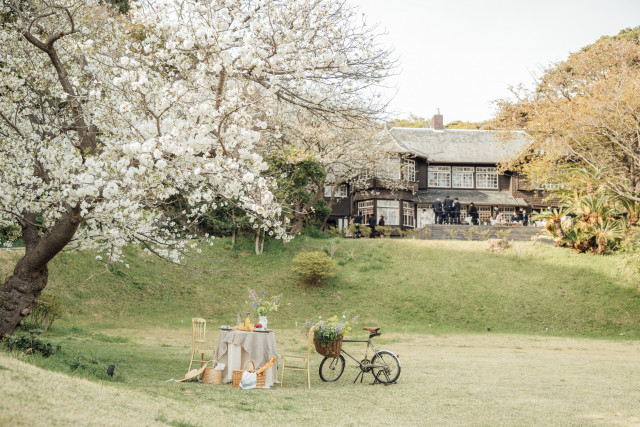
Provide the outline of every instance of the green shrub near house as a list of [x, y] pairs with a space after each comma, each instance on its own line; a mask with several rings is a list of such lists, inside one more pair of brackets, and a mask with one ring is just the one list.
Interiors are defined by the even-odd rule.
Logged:
[[308, 286], [318, 286], [324, 283], [326, 280], [334, 275], [336, 266], [336, 262], [329, 257], [326, 253], [317, 251], [303, 252], [295, 256], [292, 261], [292, 271], [296, 273], [302, 283]]

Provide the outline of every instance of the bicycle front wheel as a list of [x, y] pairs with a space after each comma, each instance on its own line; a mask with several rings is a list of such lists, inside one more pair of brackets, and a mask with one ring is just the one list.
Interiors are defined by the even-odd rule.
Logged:
[[393, 383], [397, 380], [400, 374], [401, 370], [400, 362], [399, 361], [395, 354], [387, 350], [381, 350], [375, 354], [371, 362], [373, 375], [379, 382], [388, 384]]
[[335, 358], [331, 358], [325, 357], [321, 363], [319, 369], [319, 374], [321, 379], [326, 382], [332, 382], [338, 380], [341, 376], [344, 370], [345, 366], [345, 361], [344, 356], [340, 355]]

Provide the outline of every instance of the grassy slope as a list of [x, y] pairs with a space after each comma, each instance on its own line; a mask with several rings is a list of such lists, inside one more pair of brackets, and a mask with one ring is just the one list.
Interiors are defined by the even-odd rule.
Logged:
[[[187, 267], [173, 266], [132, 248], [126, 249], [128, 269], [123, 263], [108, 269], [90, 253], [62, 254], [51, 266], [51, 280], [47, 290], [62, 297], [69, 312], [60, 325], [74, 324], [112, 328], [135, 322], [150, 325], [171, 327], [188, 324], [192, 316], [203, 316], [214, 324], [229, 324], [235, 321], [235, 313], [247, 311], [247, 286], [270, 293], [283, 293], [284, 308], [269, 318], [272, 326], [286, 329], [318, 315], [326, 316], [351, 309], [361, 315], [361, 323], [382, 325], [386, 330], [412, 332], [432, 323], [432, 332], [481, 332], [488, 327], [497, 332], [537, 334], [548, 328], [550, 334], [572, 336], [640, 338], [640, 293], [625, 272], [622, 256], [579, 255], [559, 248], [522, 243], [502, 254], [487, 253], [482, 242], [461, 242], [406, 240], [317, 240], [300, 237], [287, 246], [274, 241], [261, 256], [252, 255], [250, 241], [233, 250], [224, 247], [227, 242], [222, 240], [187, 261]], [[301, 250], [335, 250], [334, 258], [339, 263], [337, 276], [324, 288], [303, 289], [289, 270], [291, 258]], [[8, 273], [6, 255], [3, 272]]]
[[[339, 424], [361, 425], [374, 419], [381, 425], [447, 424], [528, 425], [597, 425], [603, 423], [637, 424], [638, 341], [613, 342], [609, 339], [639, 339], [640, 299], [636, 285], [623, 273], [624, 258], [586, 256], [551, 247], [522, 244], [502, 254], [487, 254], [482, 243], [378, 240], [316, 240], [301, 238], [286, 246], [275, 244], [260, 257], [250, 254], [250, 242], [236, 250], [225, 249], [223, 240], [191, 260], [186, 268], [169, 265], [128, 247], [128, 269], [123, 264], [108, 270], [91, 253], [63, 254], [52, 264], [49, 291], [62, 297], [69, 313], [42, 338], [61, 348], [51, 357], [0, 354], [0, 425], [96, 425], [167, 425], [182, 426], [244, 424], [280, 425]], [[285, 307], [269, 320], [276, 330], [279, 352], [302, 353], [305, 339], [293, 328], [294, 322], [351, 309], [363, 314], [362, 324], [381, 324], [386, 332], [376, 340], [380, 347], [400, 352], [404, 370], [397, 387], [352, 386], [353, 366], [338, 383], [321, 383], [316, 373], [321, 357], [312, 357], [312, 392], [306, 393], [304, 374], [287, 372], [287, 385], [265, 392], [242, 393], [228, 386], [217, 387], [164, 382], [183, 375], [188, 361], [191, 316], [204, 316], [214, 325], [233, 322], [236, 311], [245, 311], [246, 286], [284, 294]], [[332, 249], [340, 266], [336, 277], [326, 288], [303, 290], [289, 271], [289, 261], [299, 250]], [[0, 278], [9, 272], [17, 254], [0, 253]], [[540, 335], [546, 325], [550, 334], [607, 338], [593, 341]], [[106, 377], [106, 366], [116, 364], [116, 376]], [[217, 330], [209, 329], [208, 342], [215, 342]], [[47, 370], [20, 364], [18, 357]], [[50, 371], [69, 373], [73, 379]], [[459, 335], [450, 332], [479, 332]]]
[[[640, 425], [637, 408], [640, 397], [637, 380], [640, 369], [640, 342], [564, 338], [498, 334], [433, 335], [424, 333], [386, 334], [376, 339], [381, 346], [400, 353], [402, 372], [399, 383], [389, 387], [367, 385], [373, 378], [368, 374], [363, 384], [350, 384], [356, 375], [354, 364], [349, 364], [342, 378], [334, 383], [322, 383], [317, 373], [320, 356], [312, 356], [312, 390], [307, 391], [305, 373], [286, 371], [284, 387], [276, 386], [269, 390], [242, 391], [227, 385], [215, 386], [193, 383], [164, 382], [185, 373], [188, 355], [188, 330], [165, 329], [104, 331], [106, 335], [88, 335], [72, 331], [66, 336], [59, 327], [54, 337], [68, 343], [62, 351], [47, 359], [24, 358], [31, 363], [44, 366], [45, 370], [24, 363], [0, 351], [0, 426], [37, 425], [65, 426], [122, 425], [133, 426], [166, 425], [187, 427], [200, 426], [255, 425], [281, 426], [338, 425], [360, 426], [374, 423], [381, 426], [447, 425], [580, 426], [615, 425]], [[51, 371], [69, 355], [73, 345], [83, 356], [85, 366], [97, 354], [111, 358], [96, 365], [103, 374], [108, 362], [115, 362], [117, 375], [112, 380], [94, 375], [83, 368], [77, 368], [68, 376]], [[294, 352], [303, 338], [293, 330], [277, 331], [279, 351]], [[128, 337], [127, 343], [105, 338]]]

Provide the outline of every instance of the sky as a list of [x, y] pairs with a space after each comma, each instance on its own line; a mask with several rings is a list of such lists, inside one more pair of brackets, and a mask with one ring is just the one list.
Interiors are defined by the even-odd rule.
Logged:
[[455, 120], [470, 121], [483, 121], [491, 118], [495, 111], [492, 101], [511, 96], [508, 88], [521, 83], [530, 86], [545, 67], [594, 42], [603, 35], [615, 35], [622, 29], [640, 25], [640, 0], [407, 0], [348, 0], [365, 14], [368, 24], [378, 24], [387, 34], [380, 39], [388, 47], [392, 47], [399, 62], [398, 74], [389, 82], [393, 89], [386, 92], [388, 97], [393, 98], [389, 107], [395, 117], [407, 117], [411, 114], [430, 119], [439, 109], [444, 118], [445, 124]]

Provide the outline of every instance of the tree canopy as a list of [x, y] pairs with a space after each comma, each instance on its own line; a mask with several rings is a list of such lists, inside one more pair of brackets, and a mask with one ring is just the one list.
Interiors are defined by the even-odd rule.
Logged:
[[498, 100], [499, 111], [493, 126], [506, 131], [526, 130], [532, 143], [520, 156], [507, 162], [509, 167], [517, 167], [536, 182], [561, 184], [567, 187], [583, 185], [582, 175], [578, 176], [578, 171], [588, 171], [595, 181], [622, 198], [640, 202], [640, 46], [635, 35], [640, 28], [624, 30], [618, 37], [602, 38], [587, 48], [572, 54], [565, 60], [552, 65], [539, 77], [533, 90], [527, 90], [522, 87], [514, 89], [516, 99]]
[[223, 203], [231, 203], [248, 212], [253, 226], [286, 238], [281, 208], [271, 190], [275, 183], [263, 175], [269, 166], [255, 148], [264, 133], [280, 131], [268, 127], [269, 119], [281, 105], [301, 110], [325, 122], [381, 119], [385, 104], [375, 90], [392, 71], [390, 53], [377, 46], [377, 29], [355, 18], [356, 12], [340, 0], [141, 0], [127, 3], [131, 8], [124, 16], [101, 0], [6, 0], [0, 7], [4, 22], [0, 32], [0, 194], [0, 227], [19, 225], [26, 247], [25, 254], [0, 289], [0, 336], [11, 333], [24, 318], [48, 281], [47, 263], [64, 248], [98, 248], [117, 261], [122, 246], [133, 241], [174, 262], [187, 245], [184, 226], [167, 216], [163, 207], [178, 195], [189, 204], [181, 213], [191, 222]]

